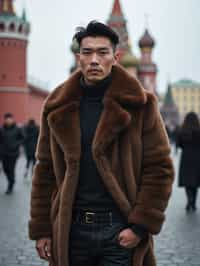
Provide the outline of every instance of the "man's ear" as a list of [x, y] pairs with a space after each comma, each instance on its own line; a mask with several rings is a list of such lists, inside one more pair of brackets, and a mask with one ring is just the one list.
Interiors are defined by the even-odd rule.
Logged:
[[78, 64], [79, 67], [80, 65], [80, 53], [76, 53], [75, 55], [77, 64]]
[[115, 60], [114, 65], [118, 63], [119, 61], [119, 50], [116, 50], [114, 54], [114, 62]]

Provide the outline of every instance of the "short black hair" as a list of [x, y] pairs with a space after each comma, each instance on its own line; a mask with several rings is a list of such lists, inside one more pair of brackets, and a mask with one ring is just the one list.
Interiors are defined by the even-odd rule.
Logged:
[[11, 118], [13, 118], [13, 114], [11, 113], [5, 113], [4, 115], [4, 119]]
[[116, 47], [119, 42], [119, 37], [117, 33], [108, 26], [100, 22], [94, 20], [90, 22], [89, 23], [86, 28], [82, 27], [79, 27], [75, 30], [77, 31], [73, 37], [73, 41], [75, 40], [78, 44], [80, 49], [80, 46], [81, 42], [84, 38], [89, 37], [99, 37], [97, 36], [107, 37], [111, 42], [114, 48], [116, 48]]

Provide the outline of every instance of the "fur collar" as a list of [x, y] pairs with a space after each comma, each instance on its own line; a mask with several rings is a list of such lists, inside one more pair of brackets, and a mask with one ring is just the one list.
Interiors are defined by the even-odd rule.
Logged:
[[[112, 80], [103, 100], [104, 106], [101, 117], [96, 130], [93, 142], [93, 150], [97, 153], [101, 153], [114, 139], [118, 134], [130, 124], [132, 117], [129, 110], [137, 106], [144, 105], [147, 101], [147, 94], [137, 80], [131, 76], [121, 67], [118, 65], [113, 67]], [[79, 107], [81, 95], [80, 81], [81, 71], [78, 70], [65, 82], [51, 93], [47, 99], [45, 105], [45, 112], [47, 113], [49, 125], [62, 149], [66, 154], [64, 155], [80, 158], [80, 126]]]
[[[129, 105], [138, 105], [145, 104], [147, 100], [147, 95], [137, 79], [128, 74], [121, 66], [117, 65], [113, 67], [112, 80], [110, 85], [105, 95], [105, 99], [110, 98], [116, 101], [120, 104]], [[46, 101], [45, 108], [49, 111], [66, 104], [74, 102], [79, 102], [81, 96], [80, 79], [82, 71], [78, 70], [70, 76], [68, 80], [55, 89], [49, 96]]]

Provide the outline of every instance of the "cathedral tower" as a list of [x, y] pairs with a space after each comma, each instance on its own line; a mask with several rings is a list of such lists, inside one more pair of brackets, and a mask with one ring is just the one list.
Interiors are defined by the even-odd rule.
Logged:
[[113, 6], [110, 16], [107, 22], [108, 26], [109, 26], [118, 33], [120, 39], [119, 48], [120, 58], [122, 58], [127, 52], [128, 54], [130, 50], [129, 43], [128, 33], [126, 25], [126, 21], [122, 11], [121, 5], [119, 0], [115, 0]]
[[118, 33], [120, 41], [118, 48], [119, 50], [119, 63], [126, 68], [128, 72], [132, 75], [137, 76], [139, 59], [138, 61], [137, 57], [133, 54], [131, 47], [128, 33], [126, 24], [126, 20], [122, 11], [121, 5], [119, 0], [114, 0], [114, 2], [110, 16], [107, 22], [108, 26], [109, 26], [115, 31]]
[[155, 41], [154, 40], [147, 29], [146, 29], [143, 35], [139, 41], [139, 46], [141, 50], [141, 57], [138, 72], [138, 76], [144, 87], [144, 88], [157, 94], [156, 89], [156, 84], [157, 68], [156, 64], [152, 62], [152, 51], [155, 45]]

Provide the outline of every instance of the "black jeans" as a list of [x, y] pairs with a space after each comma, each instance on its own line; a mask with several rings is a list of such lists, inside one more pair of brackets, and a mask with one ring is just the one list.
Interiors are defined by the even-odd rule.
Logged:
[[131, 266], [132, 259], [133, 249], [128, 249], [121, 246], [118, 241], [118, 236], [121, 230], [122, 230], [128, 227], [123, 223], [119, 222], [111, 224], [105, 224], [99, 223], [87, 224], [79, 222], [73, 222], [71, 229], [70, 238], [70, 250], [69, 254], [70, 260], [70, 266]]
[[6, 175], [8, 182], [8, 189], [11, 190], [12, 190], [15, 182], [15, 169], [17, 158], [16, 156], [4, 156], [2, 159], [2, 163], [3, 169]]

